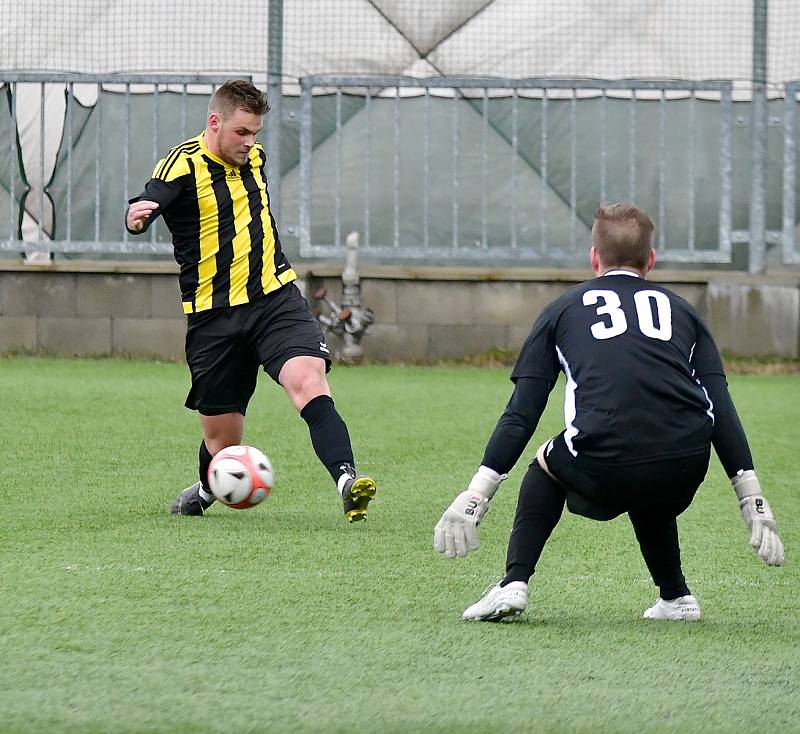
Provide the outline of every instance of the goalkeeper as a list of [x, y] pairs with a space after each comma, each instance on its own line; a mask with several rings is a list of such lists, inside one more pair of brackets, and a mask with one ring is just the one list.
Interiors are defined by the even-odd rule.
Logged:
[[516, 514], [508, 546], [505, 576], [464, 612], [463, 619], [493, 621], [516, 618], [527, 606], [528, 585], [543, 549], [565, 506], [573, 513], [603, 521], [627, 512], [648, 570], [660, 592], [656, 602], [643, 613], [646, 620], [699, 620], [701, 607], [683, 577], [676, 517], [688, 508], [707, 471], [712, 444], [732, 483], [754, 552], [766, 565], [783, 565], [784, 553], [770, 506], [762, 494], [748, 443], [727, 387], [721, 358], [713, 339], [691, 305], [671, 291], [644, 280], [655, 263], [652, 219], [632, 204], [615, 204], [597, 210], [592, 231], [591, 263], [596, 278], [570, 289], [543, 310], [524, 344], [511, 376], [515, 389], [487, 445], [481, 465], [467, 487], [445, 511], [434, 531], [434, 549], [448, 557], [463, 557], [478, 547], [478, 528], [497, 489], [527, 447], [560, 371], [565, 374], [565, 430], [539, 448], [522, 481]]

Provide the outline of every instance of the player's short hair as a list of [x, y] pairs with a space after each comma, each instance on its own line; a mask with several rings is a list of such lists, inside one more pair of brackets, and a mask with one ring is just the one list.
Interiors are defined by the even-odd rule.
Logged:
[[595, 213], [595, 219], [592, 229], [592, 245], [595, 249], [601, 262], [607, 267], [630, 267], [645, 271], [653, 247], [654, 223], [646, 213], [631, 203], [618, 203], [598, 208]]
[[209, 114], [215, 112], [225, 119], [239, 108], [256, 115], [263, 115], [270, 110], [263, 93], [249, 81], [241, 80], [228, 80], [217, 89], [210, 99], [208, 109]]

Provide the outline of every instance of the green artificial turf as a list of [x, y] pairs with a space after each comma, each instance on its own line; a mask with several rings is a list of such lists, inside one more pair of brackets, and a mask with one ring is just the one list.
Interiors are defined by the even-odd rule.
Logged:
[[[800, 435], [800, 378], [796, 376], [731, 377], [731, 390], [749, 435], [762, 486], [776, 514], [788, 557], [784, 568], [765, 568], [751, 551], [732, 490], [716, 459], [695, 502], [680, 520], [685, 574], [704, 611], [698, 624], [644, 622], [640, 614], [656, 597], [626, 518], [600, 524], [565, 513], [544, 553], [525, 614], [513, 624], [464, 624], [460, 614], [503, 570], [505, 550], [525, 461], [521, 461], [495, 499], [481, 529], [482, 547], [467, 559], [447, 560], [432, 552], [432, 530], [442, 511], [471, 476], [511, 389], [507, 369], [388, 367], [335, 368], [330, 377], [336, 403], [348, 424], [360, 469], [377, 477], [380, 489], [366, 523], [347, 526], [332, 482], [313, 454], [306, 428], [280, 389], [263, 378], [248, 414], [246, 441], [264, 450], [273, 462], [278, 482], [272, 497], [253, 511], [237, 511], [215, 505], [205, 518], [174, 518], [166, 510], [177, 492], [196, 479], [197, 417], [181, 406], [189, 383], [185, 367], [171, 364], [22, 357], [0, 360], [0, 429], [2, 437], [0, 545], [0, 732], [165, 732], [460, 732], [800, 732], [800, 624], [798, 620], [798, 439]], [[529, 453], [562, 426], [560, 385], [529, 448]]]

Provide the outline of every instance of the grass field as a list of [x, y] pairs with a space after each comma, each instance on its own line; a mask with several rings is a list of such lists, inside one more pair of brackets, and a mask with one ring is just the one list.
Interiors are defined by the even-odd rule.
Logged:
[[[273, 458], [278, 483], [272, 499], [250, 512], [215, 506], [205, 518], [172, 518], [166, 510], [176, 492], [196, 478], [197, 418], [182, 407], [189, 378], [184, 367], [172, 364], [27, 358], [0, 359], [0, 427], [3, 447], [0, 534], [0, 732], [168, 732], [460, 732], [800, 732], [800, 626], [798, 611], [800, 376], [732, 376], [731, 388], [750, 438], [762, 484], [778, 518], [788, 560], [783, 569], [765, 568], [750, 550], [732, 490], [716, 459], [695, 503], [681, 519], [685, 573], [704, 610], [696, 625], [644, 622], [640, 613], [656, 596], [625, 517], [602, 525], [566, 513], [544, 553], [525, 615], [512, 625], [466, 624], [460, 612], [501, 572], [523, 464], [514, 470], [482, 526], [482, 548], [464, 561], [440, 558], [431, 548], [432, 529], [442, 511], [470, 477], [511, 389], [506, 369], [391, 367], [336, 368], [330, 376], [338, 406], [349, 425], [360, 468], [379, 478], [379, 493], [366, 524], [347, 526], [331, 481], [312, 453], [305, 425], [278, 388], [263, 379], [248, 415], [248, 440]], [[558, 387], [530, 449], [558, 430], [562, 419]]]

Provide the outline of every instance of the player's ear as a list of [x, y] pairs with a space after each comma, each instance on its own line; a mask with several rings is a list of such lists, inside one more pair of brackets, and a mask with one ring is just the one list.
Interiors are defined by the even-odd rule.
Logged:
[[651, 248], [648, 258], [647, 266], [646, 271], [648, 273], [652, 270], [655, 264], [656, 260], [656, 250]]
[[219, 113], [215, 112], [211, 112], [208, 117], [208, 128], [215, 133], [219, 132], [220, 122], [220, 117]]
[[598, 274], [600, 269], [599, 257], [595, 247], [592, 245], [590, 252], [590, 259], [592, 270], [594, 274]]

